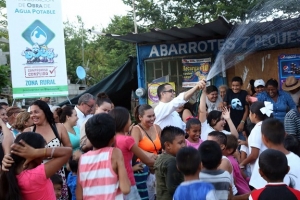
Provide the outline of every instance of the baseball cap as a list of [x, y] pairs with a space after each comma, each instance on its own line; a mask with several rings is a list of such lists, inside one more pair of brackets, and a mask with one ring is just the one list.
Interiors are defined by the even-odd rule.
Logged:
[[254, 87], [263, 86], [265, 86], [265, 82], [261, 79], [257, 79], [256, 81], [255, 79], [254, 86]]

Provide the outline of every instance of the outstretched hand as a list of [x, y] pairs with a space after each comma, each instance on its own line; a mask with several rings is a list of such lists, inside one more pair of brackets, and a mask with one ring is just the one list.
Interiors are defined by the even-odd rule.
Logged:
[[33, 160], [37, 158], [36, 155], [36, 149], [32, 147], [22, 140], [20, 140], [18, 144], [16, 143], [14, 143], [11, 147], [11, 153], [17, 155], [26, 159], [26, 160], [23, 165], [24, 168], [26, 168], [28, 164], [29, 163]]
[[13, 157], [12, 159], [11, 155], [7, 155], [9, 154], [5, 155], [2, 161], [2, 171], [9, 171], [9, 169], [12, 165], [14, 162]]
[[222, 110], [222, 114], [224, 118], [226, 121], [230, 119], [230, 109], [227, 109], [227, 107], [223, 107]]

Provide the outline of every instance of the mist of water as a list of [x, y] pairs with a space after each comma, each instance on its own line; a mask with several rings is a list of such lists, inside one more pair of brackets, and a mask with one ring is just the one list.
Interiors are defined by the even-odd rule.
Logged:
[[239, 62], [239, 57], [243, 58], [256, 51], [277, 47], [291, 43], [296, 43], [300, 44], [300, 20], [299, 16], [300, 6], [300, 0], [264, 0], [258, 4], [251, 10], [249, 15], [246, 20], [234, 26], [233, 31], [228, 36], [218, 54], [213, 64], [207, 77], [207, 81], [211, 79], [222, 72], [232, 67]]

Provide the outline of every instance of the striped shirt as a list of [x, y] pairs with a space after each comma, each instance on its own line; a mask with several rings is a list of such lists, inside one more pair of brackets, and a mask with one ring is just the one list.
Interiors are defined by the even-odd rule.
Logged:
[[112, 154], [114, 147], [106, 147], [94, 151], [90, 151], [82, 155], [80, 159], [79, 166], [79, 173], [78, 178], [81, 185], [83, 189], [83, 199], [88, 200], [104, 199], [117, 200], [123, 200], [123, 195], [119, 187], [118, 175], [114, 171], [112, 167], [111, 160]]
[[227, 200], [228, 199], [229, 191], [231, 184], [231, 176], [227, 171], [221, 170], [202, 170], [199, 175], [201, 181], [210, 183], [214, 186], [217, 199], [223, 200]]
[[295, 135], [298, 140], [300, 139], [300, 113], [294, 109], [291, 109], [286, 115], [284, 121], [284, 125], [286, 133], [291, 135]]

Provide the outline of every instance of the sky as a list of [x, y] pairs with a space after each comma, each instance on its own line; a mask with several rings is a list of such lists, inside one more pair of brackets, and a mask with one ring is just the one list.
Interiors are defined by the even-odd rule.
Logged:
[[93, 25], [95, 28], [95, 30], [100, 30], [107, 27], [114, 15], [126, 15], [128, 11], [132, 10], [132, 8], [126, 5], [120, 0], [62, 0], [62, 8], [63, 20], [64, 22], [68, 20], [71, 22], [76, 22], [77, 20], [76, 15], [80, 15], [85, 25], [85, 28], [90, 29]]

